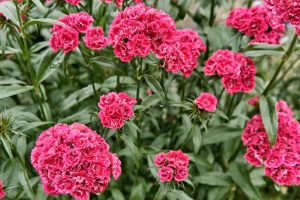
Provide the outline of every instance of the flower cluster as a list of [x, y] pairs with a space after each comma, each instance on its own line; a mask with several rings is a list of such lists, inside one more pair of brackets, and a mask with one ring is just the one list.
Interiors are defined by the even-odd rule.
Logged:
[[176, 182], [184, 181], [188, 176], [188, 171], [189, 159], [190, 159], [188, 155], [184, 154], [181, 150], [176, 150], [178, 151], [171, 151], [167, 153], [160, 153], [155, 156], [154, 162], [157, 167], [160, 167], [158, 173], [161, 182], [169, 182], [173, 180], [173, 177]]
[[265, 0], [265, 3], [266, 5], [271, 11], [274, 16], [275, 17], [282, 23], [286, 22], [290, 23], [294, 25], [300, 25], [300, 1], [296, 0]]
[[3, 185], [0, 179], [0, 199], [3, 199], [6, 195], [6, 194], [3, 190]]
[[116, 179], [118, 179], [121, 173], [121, 163], [115, 154], [109, 153], [109, 146], [103, 138], [94, 131], [82, 124], [78, 123], [71, 124], [73, 125], [58, 124], [42, 132], [37, 141], [35, 147], [32, 151], [31, 157], [32, 165], [40, 175], [44, 190], [46, 193], [54, 195], [63, 194], [69, 194], [78, 200], [89, 200], [89, 193], [95, 193], [104, 192], [110, 181], [112, 176]]
[[233, 52], [228, 50], [218, 50], [207, 60], [205, 66], [203, 70], [206, 76], [215, 75], [222, 77], [222, 83], [225, 88], [229, 94], [240, 92], [248, 92], [255, 88], [255, 80], [256, 68], [253, 61], [249, 58], [240, 53]]
[[58, 20], [65, 25], [59, 24], [55, 24], [51, 30], [52, 34], [49, 41], [50, 45], [54, 52], [56, 52], [61, 49], [66, 53], [71, 51], [78, 47], [79, 43], [79, 33], [85, 33], [84, 41], [87, 47], [94, 50], [98, 50], [106, 47], [108, 40], [104, 37], [104, 33], [102, 27], [98, 27], [90, 28], [90, 27], [94, 21], [93, 17], [88, 14], [89, 13], [83, 12], [67, 15]]
[[175, 73], [182, 72], [185, 77], [189, 77], [197, 65], [197, 59], [201, 52], [205, 51], [206, 47], [196, 32], [189, 30], [176, 30], [175, 22], [169, 15], [162, 11], [146, 6], [143, 4], [138, 4], [138, 5], [126, 8], [124, 11], [119, 13], [112, 23], [109, 33], [109, 41], [114, 49], [114, 54], [124, 62], [128, 62], [133, 58], [137, 56], [144, 57], [148, 55], [151, 51], [155, 53], [157, 57], [164, 60], [164, 66], [167, 71]]
[[285, 30], [285, 25], [279, 22], [266, 7], [265, 5], [258, 5], [251, 8], [239, 8], [232, 10], [226, 20], [226, 24], [235, 28], [240, 32], [242, 32], [247, 35], [253, 38], [249, 43], [260, 43], [279, 44], [280, 38], [283, 34]]
[[177, 30], [173, 36], [174, 40], [172, 43], [166, 43], [159, 46], [158, 50], [157, 57], [164, 60], [164, 64], [166, 71], [176, 73], [181, 72], [185, 77], [189, 77], [197, 66], [198, 62], [197, 60], [201, 52], [206, 52], [206, 47], [199, 35], [195, 32], [191, 30]]
[[278, 118], [278, 129], [276, 143], [272, 146], [270, 146], [268, 136], [264, 128], [261, 115], [255, 115], [247, 124], [242, 135], [242, 141], [248, 148], [244, 158], [251, 164], [258, 167], [264, 165], [265, 167], [265, 174], [281, 185], [296, 185], [300, 184], [300, 147], [300, 125], [298, 121], [294, 119], [292, 111], [284, 101], [279, 101], [276, 106]]
[[117, 129], [121, 128], [124, 124], [124, 121], [128, 120], [132, 117], [134, 116], [133, 106], [136, 104], [136, 99], [130, 97], [127, 93], [123, 92], [119, 93], [112, 92], [107, 94], [100, 97], [100, 102], [99, 100], [98, 107], [100, 108], [100, 112], [98, 113], [98, 117], [99, 117], [103, 126], [107, 128]]
[[207, 92], [202, 92], [199, 97], [196, 98], [194, 102], [198, 107], [200, 109], [210, 112], [214, 112], [216, 111], [216, 107], [218, 102], [217, 98], [212, 94]]

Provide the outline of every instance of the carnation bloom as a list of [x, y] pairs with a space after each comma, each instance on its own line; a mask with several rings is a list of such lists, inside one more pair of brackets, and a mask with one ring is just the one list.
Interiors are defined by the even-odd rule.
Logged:
[[167, 153], [160, 153], [155, 156], [154, 162], [157, 167], [160, 167], [158, 174], [159, 177], [161, 182], [169, 182], [173, 180], [173, 179], [178, 182], [183, 181], [188, 178], [188, 172], [189, 156], [185, 154], [180, 150], [176, 150], [178, 151], [171, 151]]
[[6, 195], [6, 194], [3, 190], [3, 185], [0, 179], [0, 199], [3, 199]]
[[199, 107], [197, 108], [210, 112], [215, 112], [218, 101], [216, 97], [210, 93], [206, 92], [202, 92], [199, 97], [195, 99], [194, 103]]
[[71, 124], [73, 125], [59, 124], [46, 130], [41, 133], [31, 154], [31, 161], [33, 166], [40, 175], [44, 190], [48, 194], [54, 195], [65, 194], [69, 194], [78, 200], [89, 200], [89, 193], [95, 193], [104, 192], [110, 181], [112, 176], [116, 179], [118, 179], [121, 173], [121, 163], [115, 154], [109, 153], [109, 146], [103, 138], [94, 131], [82, 124], [78, 123]]
[[251, 8], [241, 8], [233, 9], [226, 20], [226, 24], [235, 28], [240, 32], [242, 32], [247, 35], [254, 38], [249, 43], [262, 43], [277, 44], [280, 42], [280, 38], [283, 34], [285, 30], [285, 25], [279, 22], [271, 13], [266, 7], [265, 5], [258, 5]]
[[198, 64], [197, 60], [201, 52], [206, 52], [206, 47], [199, 35], [195, 32], [191, 30], [177, 30], [173, 37], [174, 41], [169, 43], [165, 43], [159, 46], [157, 54], [157, 57], [164, 60], [164, 65], [165, 69], [169, 72], [176, 73], [181, 72], [185, 77], [189, 77], [192, 73]]
[[249, 99], [247, 103], [250, 105], [255, 106], [257, 106], [259, 102], [259, 96], [254, 96], [256, 97], [251, 97], [253, 98]]
[[80, 4], [80, 0], [65, 0], [66, 2], [72, 4], [72, 5], [76, 5]]
[[128, 62], [134, 57], [138, 56], [143, 57], [149, 55], [150, 51], [157, 52], [160, 45], [168, 42], [172, 41], [173, 37], [172, 37], [176, 29], [175, 26], [175, 21], [167, 14], [163, 12], [147, 6], [143, 4], [139, 4], [135, 6], [128, 7], [123, 11], [118, 13], [117, 17], [113, 21], [110, 27], [109, 34], [109, 41], [110, 45], [114, 48], [114, 52], [116, 56], [120, 58], [124, 62]]
[[205, 66], [203, 70], [206, 76], [216, 75], [222, 77], [222, 83], [228, 93], [231, 94], [239, 92], [248, 92], [255, 88], [255, 80], [256, 68], [253, 61], [249, 58], [240, 53], [233, 52], [228, 50], [219, 50], [213, 54], [206, 62]]
[[107, 94], [100, 97], [100, 102], [99, 100], [98, 107], [100, 108], [100, 112], [98, 113], [98, 117], [99, 117], [103, 126], [107, 128], [117, 129], [121, 128], [124, 124], [124, 121], [128, 120], [134, 116], [134, 113], [133, 108], [136, 103], [136, 99], [132, 98], [125, 92], [119, 93], [112, 92]]
[[58, 20], [69, 26], [75, 29], [79, 32], [86, 32], [90, 26], [91, 26], [94, 21], [93, 17], [91, 16], [86, 12], [80, 12], [78, 13], [67, 15]]
[[255, 166], [265, 166], [265, 174], [276, 182], [281, 185], [300, 185], [300, 150], [300, 125], [298, 121], [293, 118], [293, 114], [291, 110], [284, 101], [279, 101], [276, 106], [278, 118], [278, 129], [276, 141], [274, 145], [270, 147], [268, 136], [264, 128], [261, 115], [255, 115], [247, 124], [242, 134], [242, 141], [248, 148], [244, 158], [251, 164]]
[[104, 37], [103, 27], [95, 27], [93, 28], [89, 28], [86, 32], [86, 34], [83, 39], [86, 46], [91, 49], [94, 50], [98, 50], [102, 49], [106, 47], [108, 42], [108, 39]]

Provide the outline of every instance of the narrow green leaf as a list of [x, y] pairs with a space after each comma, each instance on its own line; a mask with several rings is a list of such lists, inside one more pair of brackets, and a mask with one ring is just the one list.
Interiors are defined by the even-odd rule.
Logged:
[[40, 60], [39, 65], [37, 71], [37, 81], [39, 84], [41, 83], [54, 72], [55, 72], [58, 67], [60, 66], [64, 59], [65, 54], [62, 53], [64, 52], [54, 53], [53, 53], [51, 49], [49, 49], [45, 51]]
[[54, 19], [48, 18], [41, 18], [39, 19], [33, 19], [29, 21], [24, 24], [23, 28], [26, 28], [33, 25], [46, 24], [52, 25], [53, 24], [57, 24], [64, 25], [63, 23]]
[[15, 24], [18, 25], [19, 25], [17, 13], [16, 8], [13, 2], [11, 1], [7, 1], [5, 2], [1, 2], [0, 5], [0, 13], [1, 13]]
[[244, 55], [252, 57], [265, 56], [279, 56], [284, 54], [284, 49], [281, 45], [271, 44], [255, 43], [257, 44], [251, 44], [249, 45], [245, 48], [242, 51]]
[[129, 148], [132, 153], [132, 158], [137, 168], [139, 168], [139, 159], [138, 154], [139, 156], [139, 151], [137, 147], [134, 143], [131, 138], [124, 134], [120, 134], [122, 135], [120, 136], [123, 141], [124, 141], [125, 145]]
[[205, 173], [201, 173], [200, 176], [195, 177], [192, 182], [199, 183], [207, 185], [216, 186], [227, 186], [231, 184], [232, 182], [232, 181], [231, 177], [227, 174], [219, 172], [203, 172]]
[[13, 159], [13, 155], [12, 151], [11, 147], [12, 149], [10, 141], [3, 135], [2, 134], [1, 138], [0, 138], [5, 150], [6, 151], [8, 155], [11, 160]]
[[214, 127], [208, 130], [208, 132], [204, 133], [202, 136], [202, 145], [206, 145], [211, 144], [223, 142], [230, 140], [241, 135], [242, 131], [241, 129], [236, 127], [231, 127], [222, 125], [220, 126]]
[[170, 189], [170, 185], [167, 183], [164, 184], [163, 182], [162, 184], [160, 184], [159, 190], [157, 192], [155, 196], [154, 200], [163, 200], [166, 195]]
[[25, 132], [29, 130], [33, 130], [32, 129], [45, 125], [52, 124], [54, 123], [49, 121], [44, 121], [42, 122], [31, 122], [27, 124], [23, 125], [25, 126], [20, 127], [20, 131], [19, 129], [20, 132]]
[[184, 191], [172, 189], [173, 190], [171, 190], [167, 193], [170, 193], [177, 197], [177, 199], [182, 200], [193, 200], [192, 198], [187, 195]]
[[229, 165], [229, 169], [228, 171], [234, 181], [247, 196], [251, 199], [261, 200], [262, 198], [261, 194], [259, 192], [252, 183], [249, 176], [249, 172], [245, 169], [245, 167], [235, 162], [234, 162]]
[[163, 103], [165, 104], [166, 102], [166, 97], [162, 87], [158, 81], [152, 76], [151, 75], [147, 75], [145, 74], [144, 76], [145, 80], [150, 88], [154, 93], [158, 95], [158, 96], [162, 102]]
[[110, 190], [113, 198], [115, 200], [125, 200], [125, 197], [124, 196], [119, 189], [115, 188], [111, 188]]
[[32, 1], [41, 11], [46, 12], [47, 10], [46, 6], [45, 8], [44, 6], [41, 2], [40, 0], [32, 0]]
[[33, 200], [37, 200], [36, 196], [31, 186], [30, 181], [28, 177], [27, 173], [24, 169], [20, 171], [19, 172], [19, 180], [25, 191], [28, 197]]
[[278, 127], [278, 119], [275, 107], [275, 103], [269, 98], [267, 98], [264, 96], [260, 96], [259, 100], [259, 104], [260, 112], [261, 114], [264, 127], [268, 135], [269, 140], [271, 145], [275, 144], [276, 138]]
[[27, 144], [26, 137], [22, 136], [19, 136], [18, 139], [16, 148], [18, 153], [20, 157], [23, 161], [24, 163], [25, 159], [25, 155], [27, 147]]
[[195, 125], [192, 129], [193, 142], [194, 146], [194, 152], [196, 155], [199, 151], [201, 146], [201, 131], [199, 126]]
[[12, 85], [10, 86], [0, 86], [0, 99], [5, 98], [16, 95], [22, 93], [29, 91], [33, 89], [33, 86], [26, 86], [16, 85]]

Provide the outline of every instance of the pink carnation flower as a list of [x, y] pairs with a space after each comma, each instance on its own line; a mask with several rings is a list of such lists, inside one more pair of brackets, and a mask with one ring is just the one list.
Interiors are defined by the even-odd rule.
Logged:
[[258, 167], [263, 165], [265, 168], [265, 174], [280, 185], [300, 185], [300, 150], [299, 152], [300, 144], [300, 125], [298, 121], [293, 118], [291, 109], [288, 106], [285, 101], [279, 101], [276, 106], [278, 118], [278, 129], [276, 143], [272, 146], [270, 146], [268, 136], [264, 128], [261, 116], [256, 114], [247, 124], [242, 134], [242, 141], [248, 148], [244, 158], [251, 164]]
[[108, 39], [104, 37], [103, 27], [95, 27], [93, 28], [89, 28], [86, 33], [85, 37], [83, 39], [85, 43], [85, 45], [89, 48], [93, 50], [98, 50], [102, 49], [106, 47], [108, 43]]
[[61, 49], [65, 52], [63, 53], [67, 53], [77, 48], [79, 44], [79, 33], [74, 29], [68, 26], [66, 26], [54, 25], [54, 28], [51, 30], [52, 34], [49, 41], [50, 47], [54, 50], [52, 51], [57, 52]]
[[5, 199], [3, 198], [7, 195], [6, 194], [3, 190], [3, 185], [0, 179], [0, 199]]
[[149, 55], [150, 51], [157, 52], [160, 45], [172, 41], [175, 28], [175, 22], [170, 16], [163, 12], [147, 6], [143, 4], [139, 4], [135, 6], [128, 7], [123, 11], [118, 13], [118, 15], [113, 21], [110, 28], [109, 33], [109, 43], [113, 46], [115, 55], [119, 58], [124, 62], [129, 62], [132, 58], [137, 56], [144, 57]]
[[216, 97], [210, 93], [206, 92], [202, 92], [199, 97], [195, 99], [194, 103], [199, 107], [197, 108], [210, 112], [215, 112], [218, 101]]
[[173, 179], [178, 182], [184, 181], [184, 180], [188, 178], [188, 168], [189, 160], [190, 158], [180, 150], [176, 151], [171, 151], [166, 154], [167, 153], [160, 153], [155, 156], [154, 162], [157, 167], [160, 167], [158, 174], [159, 177], [161, 182], [169, 182], [173, 180]]
[[65, 0], [66, 2], [72, 4], [72, 5], [76, 5], [80, 4], [80, 0]]
[[121, 173], [121, 163], [115, 154], [109, 153], [109, 146], [103, 138], [94, 131], [82, 124], [78, 123], [71, 124], [73, 125], [58, 124], [42, 132], [37, 141], [35, 147], [32, 151], [31, 156], [31, 161], [33, 166], [40, 175], [44, 190], [48, 194], [52, 195], [65, 194], [69, 194], [78, 200], [89, 200], [89, 193], [95, 193], [104, 192], [110, 181], [112, 176], [116, 179], [118, 179]]
[[170, 43], [166, 43], [159, 46], [157, 54], [157, 57], [164, 60], [164, 65], [165, 69], [169, 72], [176, 73], [181, 72], [185, 77], [189, 77], [197, 66], [198, 62], [197, 60], [201, 52], [206, 52], [206, 47], [199, 35], [195, 32], [191, 30], [176, 30], [174, 37], [174, 41]]
[[79, 32], [85, 33], [92, 24], [94, 21], [93, 17], [91, 16], [86, 12], [80, 12], [78, 13], [67, 15], [58, 20], [69, 26], [75, 29]]
[[206, 76], [216, 75], [222, 77], [222, 83], [225, 88], [229, 94], [240, 92], [248, 92], [255, 88], [255, 80], [256, 68], [253, 61], [249, 58], [240, 53], [233, 52], [228, 50], [218, 50], [207, 60], [205, 66], [203, 70]]
[[256, 97], [251, 97], [253, 98], [249, 99], [247, 103], [250, 105], [255, 106], [257, 106], [259, 103], [259, 96], [254, 96]]
[[124, 124], [124, 121], [128, 120], [134, 116], [134, 113], [133, 108], [136, 103], [136, 99], [132, 98], [128, 94], [124, 92], [120, 93], [111, 92], [106, 95], [101, 96], [98, 105], [99, 109], [100, 107], [100, 112], [98, 113], [98, 117], [99, 117], [103, 126], [107, 128], [117, 129], [121, 128]]
[[266, 7], [265, 5], [258, 5], [251, 8], [238, 8], [231, 11], [226, 21], [227, 25], [235, 28], [239, 31], [244, 33], [250, 37], [255, 37], [249, 43], [261, 43], [278, 44], [280, 41], [280, 37], [283, 36], [285, 29], [285, 25], [279, 22], [271, 13]]

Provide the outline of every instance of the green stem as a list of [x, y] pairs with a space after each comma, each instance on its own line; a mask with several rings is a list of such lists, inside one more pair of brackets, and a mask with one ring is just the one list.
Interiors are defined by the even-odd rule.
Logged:
[[293, 38], [288, 49], [287, 50], [284, 54], [282, 58], [281, 62], [273, 76], [271, 80], [265, 89], [262, 94], [265, 95], [267, 95], [270, 90], [272, 89], [273, 85], [277, 78], [284, 65], [288, 60], [291, 56], [293, 50], [295, 46], [298, 39], [298, 35], [295, 33]]
[[209, 26], [212, 27], [214, 22], [214, 14], [215, 4], [215, 0], [211, 0], [211, 4], [210, 15], [209, 22]]

